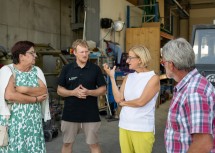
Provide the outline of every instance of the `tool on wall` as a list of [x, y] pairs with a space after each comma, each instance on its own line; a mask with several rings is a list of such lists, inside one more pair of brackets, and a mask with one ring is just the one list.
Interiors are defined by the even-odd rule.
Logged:
[[0, 45], [0, 68], [4, 66], [4, 65], [11, 64], [12, 63], [11, 54], [11, 53], [7, 51], [5, 47]]
[[111, 28], [112, 27], [112, 23], [113, 23], [112, 19], [108, 18], [101, 18], [100, 24], [101, 28], [106, 29]]
[[114, 31], [119, 32], [123, 30], [124, 26], [125, 23], [122, 21], [118, 20], [113, 22], [113, 27]]
[[122, 31], [123, 28], [125, 23], [124, 22], [119, 20], [115, 21], [111, 20], [113, 19], [107, 18], [101, 18], [100, 24], [101, 26], [101, 28], [105, 29], [112, 28], [112, 30], [118, 32]]

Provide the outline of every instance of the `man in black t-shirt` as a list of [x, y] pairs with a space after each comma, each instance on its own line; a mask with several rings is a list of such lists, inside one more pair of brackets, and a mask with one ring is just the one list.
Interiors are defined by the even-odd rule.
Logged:
[[76, 57], [76, 61], [64, 66], [59, 77], [58, 86], [57, 92], [60, 96], [65, 97], [64, 108], [63, 112], [61, 128], [63, 136], [63, 142], [62, 153], [72, 152], [72, 146], [75, 140], [76, 135], [78, 134], [80, 130], [84, 131], [86, 138], [86, 142], [89, 146], [92, 153], [101, 153], [101, 149], [98, 143], [98, 131], [100, 127], [101, 123], [99, 115], [99, 110], [97, 102], [97, 97], [106, 93], [106, 83], [100, 67], [88, 61], [89, 53], [87, 42], [83, 40], [79, 39], [73, 43], [74, 54]]

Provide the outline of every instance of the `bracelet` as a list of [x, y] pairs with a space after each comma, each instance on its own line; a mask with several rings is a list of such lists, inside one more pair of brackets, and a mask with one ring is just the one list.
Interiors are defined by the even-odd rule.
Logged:
[[38, 101], [37, 95], [36, 97], [35, 95], [36, 100], [35, 103], [39, 102]]

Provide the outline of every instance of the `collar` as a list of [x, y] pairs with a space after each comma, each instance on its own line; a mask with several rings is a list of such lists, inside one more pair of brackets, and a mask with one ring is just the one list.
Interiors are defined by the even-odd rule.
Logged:
[[192, 77], [198, 74], [198, 70], [196, 68], [194, 69], [187, 74], [175, 87], [174, 90], [176, 92], [181, 90], [189, 81]]
[[[74, 68], [80, 68], [80, 67], [75, 60], [74, 64]], [[86, 64], [83, 68], [89, 68], [90, 64], [88, 60]]]

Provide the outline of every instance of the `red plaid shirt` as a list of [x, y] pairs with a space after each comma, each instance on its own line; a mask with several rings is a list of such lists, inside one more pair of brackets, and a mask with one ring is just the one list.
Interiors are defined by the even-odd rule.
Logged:
[[[211, 83], [208, 82], [205, 78], [200, 75], [196, 69], [194, 69], [180, 81], [174, 89], [173, 98], [169, 110], [167, 122], [165, 132], [165, 141], [166, 149], [167, 153], [186, 153], [188, 150], [192, 142], [191, 134], [196, 133], [208, 133], [214, 136], [215, 132], [214, 121], [215, 123], [215, 90]], [[215, 153], [215, 148], [210, 152]], [[215, 145], [215, 138], [214, 143]]]

